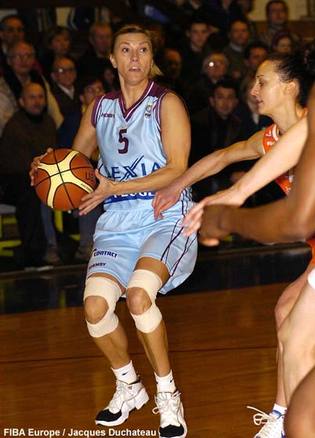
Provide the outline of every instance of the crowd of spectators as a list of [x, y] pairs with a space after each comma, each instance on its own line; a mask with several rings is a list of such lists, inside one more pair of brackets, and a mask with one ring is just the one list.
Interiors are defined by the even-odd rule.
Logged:
[[[113, 33], [123, 20], [110, 10], [100, 15], [90, 8], [73, 8], [68, 27], [56, 25], [56, 15], [49, 13], [48, 28], [38, 29], [34, 39], [34, 9], [24, 13], [4, 16], [0, 25], [0, 202], [14, 204], [22, 243], [21, 266], [62, 263], [58, 246], [58, 236], [55, 231], [51, 212], [42, 206], [29, 185], [28, 170], [32, 158], [50, 147], [70, 147], [86, 107], [97, 95], [119, 89], [116, 73], [109, 60]], [[252, 0], [178, 0], [159, 2], [136, 1], [126, 2], [127, 7], [138, 15], [136, 19], [151, 29], [156, 38], [156, 62], [164, 74], [156, 79], [180, 95], [186, 103], [192, 122], [192, 147], [190, 164], [213, 151], [245, 138], [270, 124], [270, 120], [259, 115], [250, 91], [258, 67], [271, 51], [290, 53], [302, 44], [301, 38], [290, 30], [287, 4], [282, 0], [270, 0], [266, 6], [266, 29], [259, 35], [255, 23], [247, 17], [253, 6]], [[196, 199], [226, 187], [249, 167], [234, 167], [194, 188]], [[91, 246], [93, 229], [100, 210], [79, 221], [81, 239], [75, 259], [87, 262]]]

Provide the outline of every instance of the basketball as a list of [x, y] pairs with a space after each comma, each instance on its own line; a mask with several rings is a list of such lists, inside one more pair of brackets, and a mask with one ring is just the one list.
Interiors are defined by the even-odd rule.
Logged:
[[43, 203], [54, 209], [66, 211], [76, 209], [80, 204], [82, 197], [87, 194], [92, 192], [96, 186], [96, 180], [93, 167], [88, 158], [83, 154], [77, 151], [70, 149], [63, 148], [54, 150], [43, 157], [34, 178], [34, 186], [37, 194]]

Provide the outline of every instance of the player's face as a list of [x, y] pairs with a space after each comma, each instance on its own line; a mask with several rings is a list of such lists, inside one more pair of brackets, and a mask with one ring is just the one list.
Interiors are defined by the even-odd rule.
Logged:
[[45, 107], [46, 103], [45, 94], [43, 88], [38, 84], [32, 84], [26, 89], [22, 95], [21, 101], [21, 105], [25, 110], [29, 114], [36, 116], [36, 115], [40, 115], [43, 111]]
[[275, 63], [266, 59], [260, 66], [257, 72], [254, 85], [250, 93], [256, 98], [258, 105], [258, 110], [259, 114], [269, 115], [272, 119], [277, 114], [277, 111], [282, 110], [284, 104], [290, 97], [286, 90], [288, 83], [282, 81], [278, 72], [277, 72]]
[[128, 34], [119, 35], [115, 43], [114, 52], [111, 56], [111, 61], [114, 67], [117, 68], [120, 80], [131, 85], [135, 85], [143, 81], [148, 79], [153, 62], [151, 43], [146, 35], [141, 33], [130, 33]]

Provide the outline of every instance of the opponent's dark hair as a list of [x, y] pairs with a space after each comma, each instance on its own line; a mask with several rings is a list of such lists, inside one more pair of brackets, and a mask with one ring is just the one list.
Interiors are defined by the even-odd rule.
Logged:
[[267, 59], [275, 64], [277, 73], [279, 74], [281, 81], [288, 82], [296, 80], [299, 86], [299, 90], [298, 101], [302, 106], [306, 106], [307, 97], [311, 87], [315, 79], [315, 44], [313, 43], [307, 46], [302, 50], [295, 51], [294, 53], [285, 55], [276, 53], [270, 54]]

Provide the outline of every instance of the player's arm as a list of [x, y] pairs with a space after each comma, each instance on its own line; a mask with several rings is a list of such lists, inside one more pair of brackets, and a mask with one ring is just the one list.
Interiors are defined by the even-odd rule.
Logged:
[[200, 232], [203, 240], [215, 237], [219, 238], [231, 232], [237, 233], [249, 238], [265, 243], [277, 241], [283, 242], [303, 239], [313, 235], [315, 228], [315, 156], [315, 88], [314, 86], [309, 100], [308, 127], [308, 135], [302, 155], [296, 170], [293, 188], [287, 197], [275, 203], [253, 209], [239, 209], [231, 207], [221, 206], [206, 207]]
[[82, 117], [79, 129], [74, 139], [72, 147], [73, 149], [78, 151], [90, 158], [97, 147], [96, 130], [91, 121], [94, 104], [94, 100], [88, 107], [84, 113]]
[[[155, 191], [161, 189], [169, 184], [186, 170], [190, 148], [190, 124], [186, 110], [182, 102], [176, 95], [169, 93], [163, 98], [161, 106], [161, 132], [163, 147], [166, 158], [166, 165], [152, 173], [144, 177], [132, 179], [127, 181], [113, 181], [103, 177], [96, 171], [96, 175], [100, 182], [98, 189], [91, 194], [84, 197], [80, 209], [83, 214], [88, 212], [106, 198], [113, 195], [118, 195], [143, 191]], [[141, 140], [145, 143], [145, 138]]]
[[209, 176], [216, 174], [230, 164], [237, 162], [258, 158], [264, 154], [264, 150], [262, 144], [263, 134], [262, 130], [249, 138], [248, 140], [235, 143], [228, 147], [223, 149], [220, 149], [206, 156], [197, 162], [182, 175], [175, 179], [170, 186], [157, 192], [153, 204], [156, 217], [163, 211], [171, 207], [178, 199], [182, 191], [187, 187]]
[[307, 135], [307, 120], [305, 116], [285, 133], [274, 145], [269, 152], [262, 157], [237, 183], [227, 189], [205, 198], [190, 211], [187, 216], [187, 221], [192, 222], [196, 222], [193, 232], [197, 231], [201, 221], [200, 221], [203, 211], [206, 206], [218, 204], [241, 206], [248, 197], [286, 171], [295, 167], [301, 155]]

